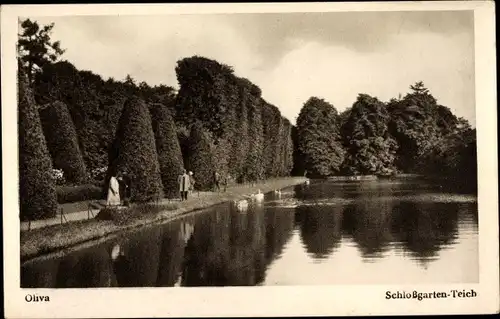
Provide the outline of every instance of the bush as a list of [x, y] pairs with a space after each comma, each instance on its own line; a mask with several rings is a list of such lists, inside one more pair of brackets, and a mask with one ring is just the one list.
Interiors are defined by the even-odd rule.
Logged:
[[181, 149], [177, 135], [177, 130], [173, 119], [167, 107], [161, 104], [153, 104], [150, 108], [152, 123], [156, 141], [156, 147], [160, 168], [164, 194], [168, 198], [173, 198], [178, 196], [179, 189], [177, 177], [181, 174], [184, 167]]
[[56, 185], [63, 185], [67, 182], [66, 181], [63, 171], [60, 169], [52, 169], [51, 172], [51, 176], [54, 181]]
[[64, 103], [58, 101], [40, 110], [40, 114], [42, 125], [47, 142], [48, 149], [52, 157], [54, 168], [63, 170], [66, 181], [73, 183], [82, 183], [87, 177], [87, 172], [83, 157], [79, 147], [77, 133], [67, 107]]
[[55, 217], [57, 210], [57, 200], [55, 186], [51, 173], [52, 163], [43, 132], [38, 110], [34, 100], [32, 92], [25, 76], [20, 70], [18, 76], [18, 101], [19, 153], [19, 166], [20, 216], [22, 220]]
[[126, 101], [120, 120], [115, 139], [110, 150], [108, 171], [106, 180], [106, 184], [109, 183], [109, 179], [112, 175], [116, 176], [117, 173], [126, 171], [130, 178], [131, 202], [146, 202], [157, 199], [162, 197], [162, 185], [156, 145], [149, 112], [145, 103], [140, 99], [133, 97]]
[[81, 201], [92, 200], [98, 200], [103, 199], [103, 192], [102, 188], [92, 184], [86, 184], [88, 185], [71, 186], [67, 186], [57, 187], [57, 200], [59, 204], [68, 203]]
[[106, 175], [108, 168], [106, 165], [105, 167], [101, 167], [93, 169], [90, 173], [90, 177], [93, 181], [101, 183], [105, 181]]

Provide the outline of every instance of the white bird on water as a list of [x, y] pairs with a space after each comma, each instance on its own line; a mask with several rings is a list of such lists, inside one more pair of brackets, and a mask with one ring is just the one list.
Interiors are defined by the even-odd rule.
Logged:
[[275, 190], [274, 193], [279, 196], [281, 196], [281, 190]]
[[258, 201], [262, 201], [264, 198], [264, 194], [260, 192], [262, 191], [259, 189], [258, 188], [258, 193], [253, 195], [255, 199], [256, 200]]
[[248, 207], [248, 202], [245, 198], [245, 200], [241, 200], [237, 201], [235, 200], [234, 202], [238, 210], [243, 211], [247, 209]]
[[310, 183], [309, 179], [308, 181], [307, 179], [304, 183], [305, 185], [309, 185]]

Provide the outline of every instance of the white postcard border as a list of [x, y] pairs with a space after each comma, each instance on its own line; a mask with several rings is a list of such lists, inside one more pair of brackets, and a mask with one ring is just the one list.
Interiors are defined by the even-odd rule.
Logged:
[[[178, 316], [271, 316], [431, 314], [456, 314], [493, 313], [499, 311], [498, 209], [497, 181], [496, 100], [496, 74], [494, 1], [438, 1], [434, 2], [360, 3], [223, 4], [131, 5], [77, 5], [5, 6], [1, 7], [2, 109], [4, 257], [4, 294], [5, 314], [7, 318], [133, 317]], [[412, 11], [417, 10], [475, 10], [475, 46], [476, 112], [478, 150], [479, 260], [479, 284], [439, 285], [375, 285], [321, 286], [190, 288], [116, 288], [90, 289], [20, 289], [18, 189], [17, 160], [17, 121], [15, 44], [17, 40], [17, 18], [25, 16], [93, 15], [119, 14], [123, 15], [172, 14], [198, 14], [242, 12], [398, 11]], [[451, 289], [473, 289], [479, 294], [476, 298], [412, 300], [385, 300], [385, 291], [417, 291], [421, 292], [446, 291]], [[50, 303], [26, 303], [25, 296], [30, 293], [50, 295]]]

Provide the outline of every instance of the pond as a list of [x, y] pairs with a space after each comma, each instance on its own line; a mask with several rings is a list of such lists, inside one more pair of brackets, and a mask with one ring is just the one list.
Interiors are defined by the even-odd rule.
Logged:
[[298, 285], [444, 283], [473, 283], [479, 281], [477, 197], [473, 194], [461, 194], [448, 191], [441, 186], [417, 179], [367, 181], [314, 181], [309, 185], [300, 185], [267, 194], [261, 203], [251, 202], [246, 211], [238, 210], [234, 203], [225, 203], [162, 225], [142, 229], [132, 233], [125, 233], [104, 243], [73, 252], [65, 256], [31, 261], [21, 265], [21, 286], [39, 288], [132, 287], [217, 286]]

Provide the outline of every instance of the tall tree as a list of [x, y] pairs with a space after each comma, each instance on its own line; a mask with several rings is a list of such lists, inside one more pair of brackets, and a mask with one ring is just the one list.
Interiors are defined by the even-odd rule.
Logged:
[[18, 75], [18, 100], [19, 154], [19, 168], [20, 216], [22, 220], [28, 220], [55, 217], [57, 210], [57, 199], [55, 187], [55, 183], [51, 175], [52, 163], [43, 132], [38, 112], [32, 91], [29, 86], [28, 81], [21, 69]]
[[346, 173], [351, 174], [392, 174], [394, 170], [395, 153], [397, 148], [397, 142], [389, 135], [388, 126], [390, 116], [384, 104], [376, 98], [370, 96], [365, 94], [359, 94], [357, 100], [354, 104], [341, 130], [344, 145], [347, 151], [344, 165]]
[[397, 159], [396, 163], [399, 169], [405, 172], [415, 172], [419, 157], [423, 155], [428, 146], [434, 143], [439, 136], [439, 130], [436, 124], [437, 112], [437, 101], [429, 92], [422, 82], [418, 82], [414, 85], [410, 86], [412, 92], [408, 93], [403, 99], [399, 100], [393, 99], [388, 105], [388, 109], [391, 115], [391, 121], [389, 126], [391, 135], [394, 137], [400, 146], [397, 152]]
[[153, 129], [156, 141], [156, 146], [159, 162], [162, 180], [164, 195], [169, 198], [173, 198], [178, 196], [178, 176], [181, 174], [184, 167], [180, 144], [177, 135], [177, 130], [173, 119], [167, 106], [160, 104], [154, 104], [150, 106]]
[[338, 173], [344, 158], [344, 151], [342, 147], [339, 129], [339, 124], [338, 113], [334, 106], [322, 99], [315, 97], [311, 97], [305, 103], [301, 110], [297, 119], [298, 147], [301, 152], [304, 156], [305, 165], [308, 175], [313, 176], [329, 176]]
[[32, 84], [35, 74], [40, 72], [44, 65], [54, 62], [66, 51], [60, 48], [60, 41], [51, 42], [51, 35], [54, 23], [44, 26], [40, 26], [38, 22], [27, 19], [20, 22], [21, 32], [18, 36], [19, 38], [17, 46], [18, 50], [18, 55], [21, 61], [22, 66], [27, 74], [30, 85]]
[[77, 184], [85, 182], [87, 178], [87, 171], [78, 142], [78, 137], [68, 109], [64, 103], [58, 101], [40, 110], [41, 121], [47, 143], [53, 162], [55, 168], [63, 170], [66, 181]]
[[108, 181], [110, 176], [115, 175], [120, 172], [126, 171], [130, 177], [131, 181], [131, 200], [137, 202], [148, 202], [162, 197], [162, 187], [160, 168], [153, 129], [152, 127], [150, 114], [146, 105], [141, 99], [135, 98], [130, 98], [125, 103], [116, 134], [115, 139], [110, 149], [108, 173]]

